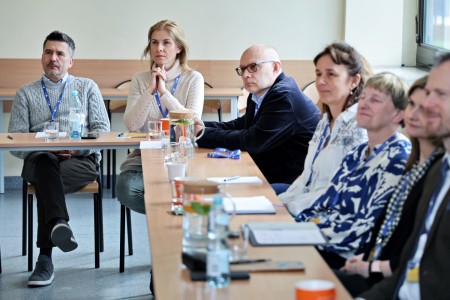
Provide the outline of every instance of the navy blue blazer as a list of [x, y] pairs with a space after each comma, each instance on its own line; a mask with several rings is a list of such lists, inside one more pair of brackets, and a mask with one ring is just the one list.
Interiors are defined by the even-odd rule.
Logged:
[[204, 135], [197, 142], [199, 147], [208, 148], [224, 147], [233, 150], [238, 149], [248, 152], [269, 183], [291, 183], [302, 173], [309, 142], [321, 117], [320, 111], [314, 103], [300, 91], [294, 79], [281, 73], [267, 92], [255, 116], [255, 104], [251, 99], [251, 93], [247, 100], [247, 106], [245, 115], [229, 122], [205, 122], [206, 129]]

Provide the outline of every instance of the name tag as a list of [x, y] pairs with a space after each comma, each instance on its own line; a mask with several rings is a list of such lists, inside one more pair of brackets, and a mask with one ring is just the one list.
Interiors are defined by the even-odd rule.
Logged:
[[412, 269], [408, 269], [407, 276], [407, 281], [410, 282], [418, 282], [419, 280], [419, 268], [418, 266]]

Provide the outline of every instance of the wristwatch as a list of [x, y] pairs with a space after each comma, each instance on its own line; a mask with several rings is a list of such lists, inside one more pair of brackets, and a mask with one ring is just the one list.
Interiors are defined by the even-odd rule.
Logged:
[[381, 281], [384, 277], [381, 270], [381, 261], [379, 260], [374, 260], [376, 261], [371, 261], [369, 265], [369, 276], [370, 280], [374, 283]]
[[375, 261], [371, 261], [369, 265], [369, 273], [381, 273], [381, 261], [379, 260], [373, 260]]

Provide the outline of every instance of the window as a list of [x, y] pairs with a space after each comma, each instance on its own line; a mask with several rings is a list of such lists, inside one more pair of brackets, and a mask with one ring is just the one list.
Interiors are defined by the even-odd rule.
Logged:
[[417, 67], [428, 69], [432, 67], [435, 61], [435, 57], [441, 53], [450, 52], [450, 0], [419, 0], [419, 13], [417, 23], [417, 41], [418, 45], [417, 50], [417, 55], [416, 59]]

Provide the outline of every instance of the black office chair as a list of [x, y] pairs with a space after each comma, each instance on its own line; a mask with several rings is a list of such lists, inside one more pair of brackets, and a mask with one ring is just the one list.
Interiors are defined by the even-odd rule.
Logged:
[[[102, 198], [101, 172], [95, 180], [72, 194], [92, 193], [94, 202], [94, 231], [95, 253], [95, 268], [100, 268], [100, 252], [104, 252], [103, 225]], [[26, 256], [26, 241], [28, 238], [28, 271], [32, 271], [33, 267], [33, 249], [34, 245], [33, 240], [33, 196], [36, 192], [35, 186], [23, 180], [23, 195], [25, 196], [23, 202], [23, 227], [22, 249]]]

